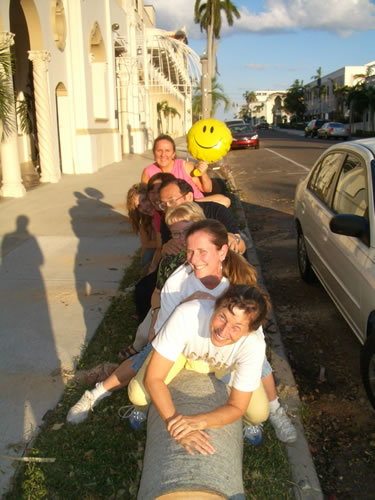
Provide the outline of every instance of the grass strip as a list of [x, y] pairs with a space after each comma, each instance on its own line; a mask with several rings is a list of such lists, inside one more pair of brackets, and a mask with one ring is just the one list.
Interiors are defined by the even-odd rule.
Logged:
[[[84, 423], [77, 425], [66, 424], [67, 411], [81, 396], [84, 390], [92, 388], [79, 383], [71, 383], [66, 386], [63, 396], [54, 411], [48, 413], [48, 419], [41, 427], [40, 433], [24, 454], [29, 457], [50, 457], [56, 459], [54, 463], [27, 462], [18, 466], [10, 491], [3, 496], [3, 500], [34, 500], [45, 499], [54, 500], [77, 499], [88, 500], [111, 499], [136, 499], [141, 473], [146, 437], [146, 431], [133, 431], [127, 421], [119, 419], [118, 408], [129, 403], [126, 390], [121, 390], [100, 402]], [[118, 362], [117, 354], [120, 348], [132, 342], [137, 325], [133, 295], [125, 289], [135, 283], [140, 276], [139, 253], [125, 272], [118, 294], [113, 300], [95, 334], [79, 361], [78, 369], [89, 369], [105, 361]], [[289, 468], [284, 445], [277, 440], [270, 424], [265, 423], [263, 443], [257, 449], [245, 442], [243, 472], [246, 498], [256, 500], [279, 500], [292, 498]]]

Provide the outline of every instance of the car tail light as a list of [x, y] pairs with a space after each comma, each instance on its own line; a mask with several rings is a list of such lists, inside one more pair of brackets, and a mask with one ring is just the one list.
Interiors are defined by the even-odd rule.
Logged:
[[332, 132], [334, 131], [334, 128], [330, 128], [329, 131]]
[[348, 129], [346, 129], [346, 133], [350, 134], [350, 130]]

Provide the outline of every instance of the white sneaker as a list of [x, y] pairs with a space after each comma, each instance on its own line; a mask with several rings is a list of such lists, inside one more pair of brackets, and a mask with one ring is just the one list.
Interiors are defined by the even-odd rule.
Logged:
[[269, 419], [275, 431], [277, 437], [281, 442], [288, 443], [292, 443], [296, 441], [297, 437], [297, 432], [295, 427], [286, 413], [284, 408], [281, 406], [274, 412], [270, 413]]
[[94, 396], [91, 391], [86, 390], [85, 392], [78, 402], [72, 407], [70, 409], [67, 415], [67, 422], [74, 424], [78, 424], [84, 421], [88, 417], [89, 411], [92, 411], [95, 405], [102, 399], [111, 394], [107, 392], [97, 397]]

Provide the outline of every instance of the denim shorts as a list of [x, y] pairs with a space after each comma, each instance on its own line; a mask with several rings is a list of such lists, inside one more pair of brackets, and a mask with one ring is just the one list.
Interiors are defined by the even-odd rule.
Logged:
[[152, 345], [151, 344], [147, 344], [140, 352], [130, 357], [129, 359], [133, 361], [132, 366], [131, 364], [132, 369], [136, 372], [138, 372], [141, 367], [152, 349]]

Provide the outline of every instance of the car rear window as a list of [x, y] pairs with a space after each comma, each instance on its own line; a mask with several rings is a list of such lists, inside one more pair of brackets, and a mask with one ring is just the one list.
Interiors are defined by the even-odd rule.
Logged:
[[308, 188], [320, 199], [328, 206], [331, 189], [336, 172], [343, 162], [344, 157], [344, 153], [337, 153], [329, 154], [318, 164], [309, 181]]

